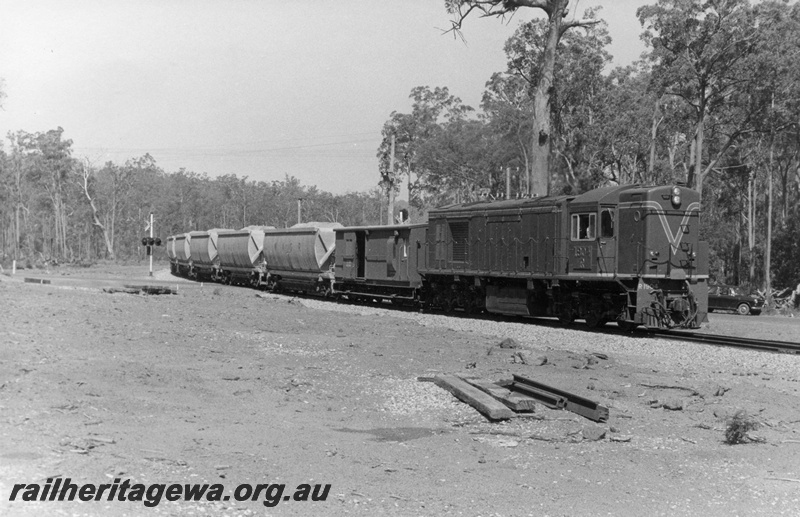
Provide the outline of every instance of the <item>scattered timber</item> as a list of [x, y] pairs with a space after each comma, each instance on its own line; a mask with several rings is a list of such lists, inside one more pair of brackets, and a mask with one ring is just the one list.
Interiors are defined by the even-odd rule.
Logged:
[[460, 400], [468, 404], [477, 410], [487, 418], [491, 420], [502, 420], [509, 419], [514, 417], [514, 412], [503, 404], [488, 394], [482, 391], [460, 378], [453, 375], [437, 375], [434, 379], [435, 384], [451, 393]]
[[588, 399], [544, 384], [522, 376], [515, 374], [513, 376], [514, 381], [511, 389], [522, 391], [527, 394], [537, 394], [544, 393], [546, 397], [554, 399], [559, 398], [565, 400], [564, 409], [580, 415], [597, 422], [607, 422], [609, 413], [608, 408]]
[[24, 280], [25, 283], [47, 284], [51, 284], [51, 281], [48, 279], [35, 278], [25, 277]]
[[154, 295], [169, 294], [177, 294], [176, 290], [169, 287], [161, 286], [141, 285], [143, 286], [130, 285], [126, 285], [122, 288], [112, 287], [102, 289], [104, 292], [111, 293], [142, 294]]
[[609, 414], [608, 408], [586, 398], [544, 384], [522, 376], [514, 374], [512, 380], [494, 382], [474, 377], [438, 374], [434, 377], [418, 377], [420, 381], [431, 381], [450, 392], [459, 399], [475, 408], [490, 420], [502, 420], [534, 412], [536, 404], [540, 403], [553, 409], [564, 409], [597, 422], [607, 422]]
[[177, 294], [177, 290], [169, 287], [164, 286], [142, 285], [125, 285], [126, 288], [137, 289], [143, 294], [159, 295], [162, 294]]
[[518, 393], [512, 391], [488, 380], [462, 377], [465, 381], [495, 398], [511, 409], [516, 412], [535, 412], [536, 401], [534, 398]]

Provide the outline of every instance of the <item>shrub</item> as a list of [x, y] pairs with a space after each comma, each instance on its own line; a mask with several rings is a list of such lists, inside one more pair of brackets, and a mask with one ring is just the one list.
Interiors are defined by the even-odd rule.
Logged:
[[729, 420], [725, 433], [725, 443], [732, 445], [750, 442], [751, 441], [757, 441], [748, 436], [748, 432], [754, 430], [758, 427], [758, 423], [744, 411], [740, 410], [735, 413]]

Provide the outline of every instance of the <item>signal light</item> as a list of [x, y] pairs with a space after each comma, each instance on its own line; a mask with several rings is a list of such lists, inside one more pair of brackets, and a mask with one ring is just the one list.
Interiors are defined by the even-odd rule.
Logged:
[[681, 202], [681, 195], [680, 197], [681, 192], [680, 187], [676, 186], [672, 188], [671, 195], [672, 193], [671, 199], [672, 205], [676, 208], [680, 206]]
[[159, 238], [148, 237], [144, 237], [141, 241], [142, 245], [147, 246], [159, 246], [162, 244], [162, 240]]

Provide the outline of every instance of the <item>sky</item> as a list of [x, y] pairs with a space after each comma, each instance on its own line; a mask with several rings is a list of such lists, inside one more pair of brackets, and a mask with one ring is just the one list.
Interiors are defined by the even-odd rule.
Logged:
[[[73, 140], [73, 155], [98, 167], [109, 161], [119, 164], [148, 152], [167, 173], [182, 169], [215, 177], [226, 173], [266, 182], [292, 177], [331, 193], [362, 192], [375, 188], [379, 179], [376, 153], [381, 140], [381, 128], [393, 111], [410, 112], [409, 92], [416, 86], [445, 86], [465, 103], [478, 109], [485, 84], [493, 73], [507, 69], [503, 45], [520, 23], [540, 15], [533, 9], [522, 9], [510, 20], [470, 17], [461, 30], [465, 41], [443, 33], [451, 25], [442, 0], [138, 0], [132, 3], [120, 0], [4, 0], [0, 28], [0, 75], [6, 95], [0, 113], [0, 136], [20, 130], [32, 133], [63, 127], [65, 138]], [[613, 42], [609, 50], [616, 66], [630, 64], [644, 51], [635, 9], [656, 0], [570, 0], [570, 19], [602, 3], [601, 17], [607, 21]]]

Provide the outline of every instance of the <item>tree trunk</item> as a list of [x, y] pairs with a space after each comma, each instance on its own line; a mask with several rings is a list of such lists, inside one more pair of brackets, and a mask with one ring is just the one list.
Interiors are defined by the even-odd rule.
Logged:
[[[394, 222], [394, 198], [395, 194], [394, 189], [394, 183], [387, 183], [387, 225], [392, 225]], [[396, 138], [394, 134], [392, 134], [391, 141], [391, 149], [390, 160], [389, 177], [395, 179], [395, 146]]]
[[91, 171], [88, 167], [84, 167], [82, 172], [83, 180], [83, 190], [92, 211], [93, 221], [93, 225], [99, 229], [102, 233], [108, 254], [111, 260], [115, 260], [115, 253], [106, 228], [101, 222], [98, 215], [98, 211], [90, 194], [88, 187], [88, 179]]
[[748, 279], [751, 286], [755, 278], [755, 259], [754, 255], [755, 239], [755, 222], [756, 210], [755, 206], [756, 190], [755, 175], [751, 174], [748, 184], [748, 254], [750, 262], [749, 273], [749, 277]]
[[540, 77], [534, 93], [530, 176], [531, 194], [535, 196], [545, 196], [549, 194], [550, 186], [551, 120], [550, 99], [553, 88], [555, 63], [558, 43], [561, 35], [563, 20], [568, 0], [554, 0], [549, 15], [548, 33], [546, 39]]
[[771, 248], [772, 226], [773, 187], [773, 180], [772, 175], [774, 142], [771, 141], [770, 146], [768, 173], [768, 197], [767, 220], [767, 231], [765, 247], [765, 287], [768, 304], [772, 302], [771, 289]]
[[652, 118], [651, 133], [650, 152], [648, 168], [648, 177], [646, 183], [652, 182], [655, 185], [654, 174], [654, 169], [656, 157], [656, 146], [657, 142], [658, 128], [664, 119], [664, 116], [659, 117], [660, 113], [660, 98], [656, 100]]
[[701, 200], [702, 198], [702, 182], [703, 178], [702, 173], [703, 170], [702, 163], [704, 132], [704, 121], [702, 115], [698, 123], [695, 137], [696, 141], [695, 150], [695, 161], [694, 165], [690, 170], [690, 174], [688, 184], [689, 188], [695, 188], [700, 195]]

